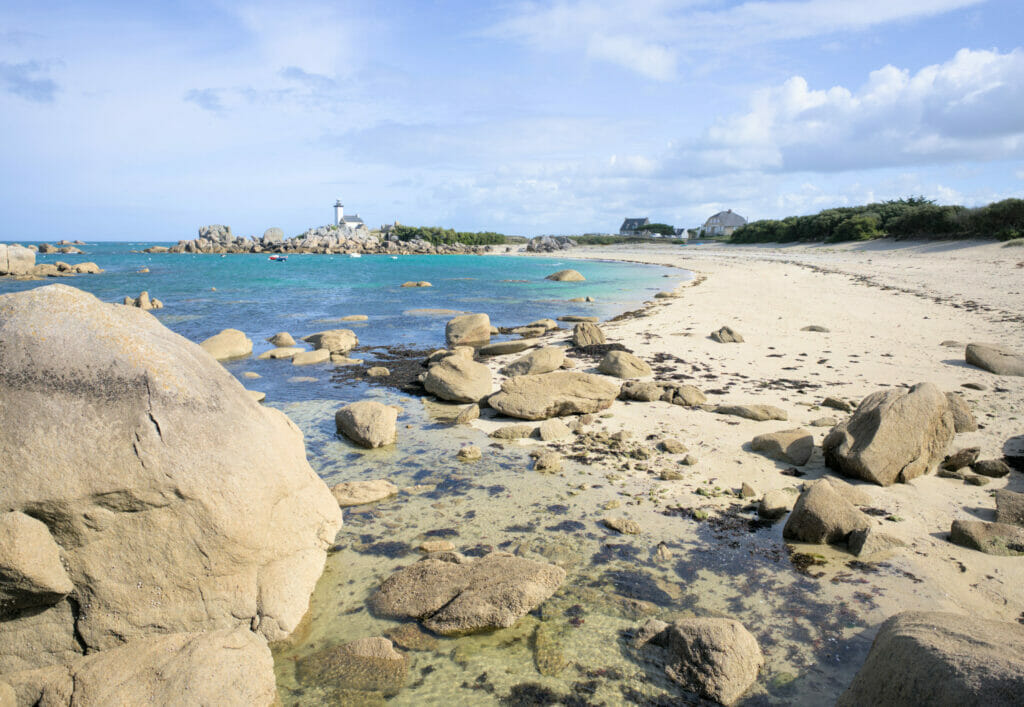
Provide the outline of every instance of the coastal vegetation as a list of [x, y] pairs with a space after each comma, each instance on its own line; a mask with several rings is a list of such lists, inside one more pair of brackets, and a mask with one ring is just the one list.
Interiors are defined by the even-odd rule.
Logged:
[[421, 239], [435, 245], [449, 244], [480, 245], [503, 245], [509, 242], [505, 235], [494, 232], [458, 232], [452, 229], [446, 229], [439, 227], [417, 227], [401, 225], [396, 225], [392, 231], [403, 242]]
[[572, 239], [579, 245], [597, 245], [601, 246], [628, 243], [632, 244], [641, 243], [684, 243], [684, 239], [674, 238], [661, 238], [630, 236], [610, 235], [595, 235], [588, 234], [579, 236], [572, 236]]
[[735, 243], [788, 242], [835, 242], [865, 240], [887, 237], [900, 239], [919, 238], [953, 239], [974, 238], [1009, 240], [1024, 236], [1024, 199], [1008, 199], [975, 208], [958, 205], [939, 205], [933, 200], [918, 196], [858, 206], [828, 209], [812, 215], [787, 217], [781, 220], [758, 220], [736, 229], [730, 240]]

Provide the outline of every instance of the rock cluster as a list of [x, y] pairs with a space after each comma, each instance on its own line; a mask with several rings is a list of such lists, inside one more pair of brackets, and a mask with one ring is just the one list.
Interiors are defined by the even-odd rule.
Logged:
[[422, 239], [400, 241], [396, 235], [386, 236], [368, 230], [365, 226], [329, 225], [312, 228], [299, 235], [286, 239], [279, 228], [268, 228], [261, 238], [238, 237], [233, 235], [229, 226], [219, 225], [201, 226], [195, 239], [181, 241], [169, 248], [157, 246], [146, 249], [147, 253], [268, 253], [377, 254], [452, 254], [463, 253], [482, 254], [490, 251], [490, 246], [473, 246], [461, 244], [444, 244], [434, 245]]
[[165, 305], [158, 299], [150, 297], [147, 291], [142, 291], [138, 297], [133, 298], [126, 295], [122, 303], [126, 306], [132, 306], [144, 310], [161, 309]]
[[577, 246], [576, 242], [567, 237], [561, 236], [539, 236], [531, 239], [526, 246], [526, 252], [536, 252], [540, 253], [555, 252], [571, 249]]

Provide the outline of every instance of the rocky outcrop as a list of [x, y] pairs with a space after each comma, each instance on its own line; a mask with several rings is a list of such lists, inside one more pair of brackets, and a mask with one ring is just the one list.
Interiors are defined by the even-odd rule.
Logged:
[[521, 352], [529, 348], [537, 346], [540, 343], [538, 339], [532, 338], [524, 338], [522, 339], [491, 343], [480, 347], [478, 353], [482, 356], [489, 356], [504, 355]]
[[335, 419], [337, 431], [358, 445], [368, 448], [375, 448], [393, 444], [397, 437], [396, 424], [398, 412], [396, 408], [374, 401], [367, 400], [346, 405], [336, 412]]
[[213, 336], [201, 342], [199, 346], [217, 360], [229, 360], [249, 356], [252, 352], [252, 341], [242, 331], [235, 329], [226, 329]]
[[534, 375], [552, 372], [558, 370], [562, 365], [565, 359], [564, 349], [557, 347], [545, 347], [533, 351], [505, 366], [501, 371], [505, 375], [511, 377], [522, 375]]
[[360, 343], [354, 331], [347, 329], [334, 329], [319, 332], [306, 336], [302, 340], [312, 345], [314, 349], [326, 349], [332, 354], [345, 355]]
[[172, 704], [219, 705], [245, 707], [278, 705], [272, 657], [265, 641], [244, 627], [200, 633], [178, 633], [139, 639], [128, 645], [90, 655], [65, 665], [59, 665], [7, 674], [3, 676], [13, 687], [20, 705], [168, 705]]
[[967, 363], [999, 375], [1018, 376], [1024, 376], [1024, 355], [999, 345], [982, 343], [972, 343], [967, 345], [965, 352], [965, 359]]
[[[0, 296], [0, 447], [4, 455], [3, 509], [28, 515], [47, 526], [73, 588], [65, 599], [23, 611], [0, 610], [0, 674], [64, 663], [68, 672], [84, 650], [93, 661], [127, 642], [120, 671], [99, 669], [108, 688], [131, 694], [132, 683], [109, 678], [136, 669], [147, 645], [134, 643], [154, 634], [188, 634], [181, 642], [191, 641], [196, 633], [241, 627], [245, 642], [255, 633], [273, 641], [289, 635], [303, 615], [342, 516], [327, 488], [308, 465], [301, 432], [281, 412], [255, 404], [240, 383], [198, 347], [140, 310], [104, 303], [90, 295], [61, 284]], [[236, 663], [228, 657], [223, 663], [209, 661], [206, 668], [221, 677], [219, 690], [233, 683], [223, 673]], [[48, 597], [57, 599], [68, 587], [53, 585]], [[261, 643], [270, 683], [269, 655]], [[130, 698], [91, 703], [133, 703]]]
[[371, 609], [378, 615], [386, 617], [420, 619], [426, 628], [443, 635], [461, 635], [499, 628], [509, 628], [523, 616], [551, 596], [565, 578], [565, 571], [554, 565], [496, 552], [474, 560], [455, 553], [433, 554], [395, 573], [384, 582], [370, 600]]
[[540, 253], [555, 252], [571, 249], [577, 246], [576, 242], [567, 237], [561, 236], [538, 236], [531, 239], [526, 246], [526, 252], [536, 252]]
[[5, 275], [19, 276], [28, 275], [35, 265], [35, 253], [31, 250], [19, 245], [0, 244], [0, 276]]
[[565, 282], [580, 282], [585, 281], [585, 277], [577, 271], [572, 269], [566, 269], [551, 274], [545, 277], [546, 280]]
[[667, 676], [686, 690], [723, 705], [733, 705], [754, 684], [764, 663], [764, 657], [755, 638], [740, 622], [725, 618], [682, 618], [670, 624], [654, 618], [638, 630], [633, 645], [642, 657], [664, 665]]
[[290, 356], [293, 365], [296, 366], [310, 365], [324, 363], [332, 358], [332, 352], [325, 348], [318, 348], [311, 351], [299, 351]]
[[871, 394], [863, 400], [849, 420], [841, 423], [828, 434], [822, 444], [826, 465], [844, 475], [887, 486], [897, 482], [905, 482], [924, 474], [934, 472], [954, 435], [954, 420], [946, 396], [932, 383], [920, 383], [909, 389], [888, 389]]
[[265, 230], [260, 243], [265, 247], [280, 243], [284, 240], [284, 234], [282, 229], [276, 227], [272, 227]]
[[808, 462], [813, 452], [814, 446], [813, 436], [806, 430], [798, 428], [789, 430], [758, 435], [751, 442], [751, 449], [765, 454], [773, 459], [798, 466], [803, 466]]
[[476, 346], [486, 344], [490, 341], [491, 331], [491, 321], [486, 313], [475, 313], [455, 317], [447, 322], [445, 330], [446, 340], [449, 346], [457, 346], [461, 345]]
[[1021, 686], [1024, 682], [1024, 625], [982, 619], [975, 616], [940, 612], [907, 611], [892, 616], [882, 624], [865, 661], [849, 688], [838, 700], [837, 707], [860, 707], [864, 705], [877, 705], [881, 707], [910, 707], [918, 705], [1009, 705], [1021, 703]]
[[267, 342], [272, 344], [276, 347], [292, 347], [296, 346], [296, 342], [290, 333], [281, 331], [266, 339]]
[[599, 326], [595, 323], [587, 321], [576, 324], [573, 329], [572, 336], [572, 342], [574, 347], [582, 347], [594, 345], [605, 344], [606, 340], [604, 333]]
[[652, 375], [653, 371], [647, 363], [633, 354], [623, 351], [609, 351], [601, 360], [598, 367], [599, 372], [615, 377], [625, 379], [646, 377]]
[[410, 661], [406, 655], [396, 650], [390, 640], [382, 637], [366, 637], [338, 646], [329, 646], [297, 661], [295, 669], [296, 677], [300, 682], [333, 692], [332, 704], [377, 704], [373, 697], [392, 696], [399, 692], [406, 683]]
[[142, 291], [138, 297], [134, 298], [127, 296], [124, 298], [123, 303], [126, 306], [132, 306], [147, 311], [154, 309], [159, 309], [163, 308], [162, 302], [157, 299], [151, 299], [147, 291]]
[[839, 493], [828, 480], [822, 479], [810, 485], [798, 498], [783, 529], [784, 538], [810, 543], [829, 544], [845, 542], [852, 531], [870, 527], [870, 519]]
[[488, 399], [489, 404], [499, 412], [507, 416], [530, 420], [542, 420], [552, 417], [597, 412], [608, 408], [618, 395], [619, 386], [595, 375], [570, 371], [558, 371], [546, 374], [518, 376], [504, 381], [500, 390]]
[[450, 355], [430, 367], [424, 377], [423, 385], [426, 390], [442, 399], [455, 402], [478, 403], [492, 393], [491, 371], [487, 366], [462, 356]]

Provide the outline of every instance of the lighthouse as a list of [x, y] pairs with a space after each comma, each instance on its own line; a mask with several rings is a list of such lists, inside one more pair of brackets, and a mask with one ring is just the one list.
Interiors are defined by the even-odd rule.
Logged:
[[339, 198], [334, 205], [334, 225], [338, 226], [344, 222], [344, 208]]

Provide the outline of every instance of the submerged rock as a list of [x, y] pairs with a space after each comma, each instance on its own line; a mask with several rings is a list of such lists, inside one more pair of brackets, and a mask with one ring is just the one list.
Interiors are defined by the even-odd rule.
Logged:
[[954, 435], [954, 421], [946, 396], [932, 383], [920, 383], [909, 389], [892, 389], [875, 392], [865, 398], [848, 421], [841, 423], [828, 434], [822, 444], [826, 465], [844, 475], [887, 486], [899, 481], [904, 482], [935, 470]]
[[576, 270], [566, 269], [551, 274], [545, 277], [546, 280], [565, 282], [578, 282], [585, 281], [585, 277]]
[[845, 693], [838, 700], [837, 707], [943, 705], [1019, 705], [1024, 677], [1024, 625], [987, 620], [975, 616], [940, 612], [906, 611], [892, 616], [882, 624], [864, 664]]
[[272, 359], [289, 359], [307, 350], [300, 347], [294, 346], [288, 347], [277, 347], [266, 351], [260, 354], [257, 358], [261, 360]]
[[669, 624], [653, 618], [639, 630], [633, 646], [645, 657], [653, 653], [658, 663], [664, 663], [667, 676], [685, 689], [726, 706], [733, 704], [754, 684], [764, 663], [764, 658], [756, 640], [739, 621], [725, 618], [684, 618]]
[[482, 458], [482, 452], [479, 447], [472, 445], [468, 445], [459, 449], [457, 453], [457, 458], [459, 461], [466, 462], [476, 461]]
[[335, 485], [330, 489], [340, 507], [348, 507], [376, 502], [398, 494], [398, 486], [386, 480], [378, 479], [379, 480], [343, 482]]
[[332, 358], [333, 354], [326, 348], [319, 348], [311, 351], [301, 351], [291, 356], [292, 365], [296, 366], [307, 365], [312, 365], [326, 362]]
[[565, 577], [565, 571], [554, 565], [501, 553], [492, 553], [476, 560], [469, 559], [456, 552], [429, 556], [410, 566], [400, 570], [387, 579], [370, 599], [370, 607], [378, 615], [396, 618], [417, 618], [430, 630], [443, 635], [461, 635], [498, 628], [507, 628], [553, 594]]
[[621, 517], [607, 517], [601, 520], [601, 524], [610, 529], [623, 534], [630, 534], [635, 535], [641, 533], [641, 527], [636, 521]]
[[618, 386], [599, 376], [571, 371], [558, 371], [546, 374], [518, 376], [502, 382], [500, 391], [490, 396], [488, 402], [494, 409], [507, 416], [530, 420], [542, 420], [552, 417], [601, 411], [611, 406], [620, 391]]
[[391, 641], [382, 637], [369, 637], [355, 640], [342, 645], [325, 648], [309, 656], [296, 661], [295, 674], [300, 683], [337, 689], [381, 693], [386, 696], [397, 694], [406, 684], [409, 666], [409, 658], [395, 649]]

